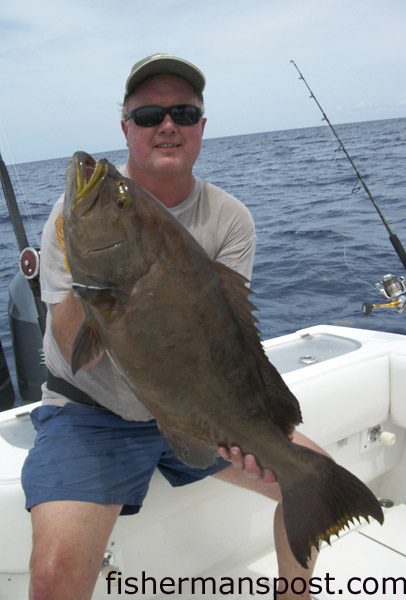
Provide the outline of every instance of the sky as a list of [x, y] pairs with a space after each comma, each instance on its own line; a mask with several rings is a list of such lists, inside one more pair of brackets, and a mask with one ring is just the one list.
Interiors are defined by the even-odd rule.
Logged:
[[149, 54], [164, 52], [183, 57], [196, 64], [206, 75], [205, 105], [207, 119], [206, 138], [316, 126], [321, 124], [321, 115], [290, 62], [295, 60], [333, 124], [380, 119], [406, 117], [406, 0], [150, 0], [12, 0], [0, 0], [0, 150], [6, 163], [17, 163], [69, 156], [78, 149], [94, 153], [125, 148], [120, 125], [120, 108], [126, 79], [134, 62]]

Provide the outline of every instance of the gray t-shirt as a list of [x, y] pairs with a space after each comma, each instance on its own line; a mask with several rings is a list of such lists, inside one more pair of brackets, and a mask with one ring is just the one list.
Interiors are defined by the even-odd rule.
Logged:
[[[201, 245], [211, 259], [219, 261], [250, 279], [252, 271], [255, 249], [255, 230], [253, 220], [247, 208], [238, 200], [214, 185], [196, 178], [195, 186], [189, 197], [176, 207], [169, 209], [189, 231]], [[51, 323], [51, 311], [48, 311], [46, 332], [44, 339], [44, 351], [48, 369], [56, 376], [61, 377], [84, 391], [100, 404], [128, 420], [144, 421], [154, 418], [138, 399], [117, 370], [106, 353], [92, 369], [79, 371], [73, 376], [69, 365], [63, 357], [52, 334]], [[71, 289], [72, 278], [65, 266], [63, 253], [56, 238], [55, 220], [63, 208], [63, 195], [54, 206], [44, 228], [41, 247], [41, 288], [43, 301], [48, 304], [57, 304], [64, 300]], [[68, 399], [50, 390], [43, 384], [43, 403], [63, 405]], [[128, 176], [127, 168], [124, 166], [119, 169], [123, 175]]]

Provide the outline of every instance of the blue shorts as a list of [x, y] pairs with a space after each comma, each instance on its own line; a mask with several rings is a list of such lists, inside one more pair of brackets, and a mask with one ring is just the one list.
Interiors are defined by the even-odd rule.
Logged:
[[65, 500], [87, 501], [104, 504], [123, 504], [122, 514], [133, 514], [139, 511], [145, 498], [154, 469], [158, 468], [172, 486], [179, 486], [200, 480], [227, 467], [230, 463], [220, 458], [214, 465], [206, 469], [192, 468], [180, 462], [158, 429], [156, 421], [139, 422], [127, 421], [107, 410], [70, 403], [62, 407], [47, 404], [32, 410], [31, 418], [37, 433], [34, 447], [30, 450], [22, 470], [22, 483], [26, 498], [26, 508], [48, 501]]

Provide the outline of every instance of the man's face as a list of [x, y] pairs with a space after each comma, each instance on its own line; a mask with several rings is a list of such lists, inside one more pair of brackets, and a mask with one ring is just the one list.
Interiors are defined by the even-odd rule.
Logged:
[[[204, 116], [196, 125], [186, 126], [181, 126], [174, 123], [167, 114], [161, 124], [151, 127], [143, 127], [136, 125], [133, 119], [122, 121], [122, 126], [130, 153], [129, 161], [130, 175], [143, 181], [150, 176], [155, 177], [165, 175], [190, 175], [194, 164], [200, 152], [202, 137], [206, 120]], [[197, 106], [201, 104], [192, 87], [187, 81], [179, 77], [170, 75], [157, 75], [138, 86], [133, 95], [128, 98], [125, 107], [126, 113], [142, 106], [153, 105], [169, 106], [179, 104], [191, 104]]]

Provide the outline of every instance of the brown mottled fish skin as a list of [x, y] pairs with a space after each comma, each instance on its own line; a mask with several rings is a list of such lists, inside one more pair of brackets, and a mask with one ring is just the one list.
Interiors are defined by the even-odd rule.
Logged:
[[134, 182], [125, 178], [106, 160], [96, 162], [87, 154], [80, 152], [74, 155], [68, 170], [64, 209], [64, 232], [67, 259], [72, 273], [74, 288], [86, 311], [87, 319], [75, 342], [72, 364], [74, 372], [104, 349], [141, 400], [156, 418], [162, 431], [181, 460], [192, 466], [205, 467], [215, 462], [218, 445], [239, 445], [244, 453], [253, 453], [261, 467], [274, 470], [281, 488], [286, 528], [292, 552], [300, 564], [306, 566], [312, 548], [336, 534], [354, 518], [371, 516], [383, 523], [382, 510], [374, 495], [360, 480], [328, 458], [291, 442], [286, 435], [301, 421], [300, 405], [263, 352], [248, 298], [250, 292], [243, 277], [224, 266], [209, 259], [203, 249], [176, 219], [154, 198]]

